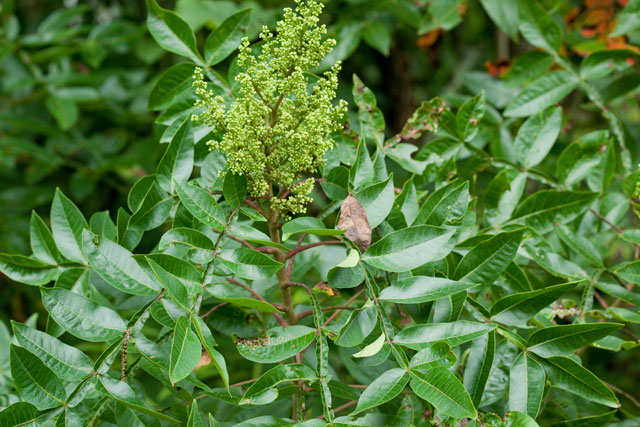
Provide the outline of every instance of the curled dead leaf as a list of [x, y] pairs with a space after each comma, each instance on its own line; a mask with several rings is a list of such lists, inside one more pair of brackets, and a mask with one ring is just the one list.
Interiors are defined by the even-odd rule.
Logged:
[[196, 371], [201, 367], [210, 364], [212, 360], [210, 356], [207, 351], [203, 348], [202, 347], [202, 351], [200, 360], [194, 369], [194, 371]]
[[360, 248], [363, 253], [370, 245], [372, 237], [372, 231], [370, 226], [364, 209], [355, 197], [351, 194], [342, 202], [340, 215], [338, 223], [338, 229], [346, 230], [345, 236]]

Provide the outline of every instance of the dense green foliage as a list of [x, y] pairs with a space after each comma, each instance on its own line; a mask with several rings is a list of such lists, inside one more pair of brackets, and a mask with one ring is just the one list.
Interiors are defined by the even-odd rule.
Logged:
[[[177, 1], [175, 12], [149, 0], [144, 3], [61, 7], [39, 21], [32, 10], [8, 3], [2, 6], [0, 149], [1, 295], [0, 350], [0, 426], [33, 425], [70, 426], [84, 425], [425, 426], [637, 425], [640, 420], [638, 357], [640, 261], [640, 177], [637, 140], [640, 1], [437, 0], [425, 1], [331, 1], [323, 9], [317, 1], [242, 3], [195, 0]], [[492, 59], [516, 50], [517, 56], [506, 64]], [[498, 55], [488, 54], [495, 33]], [[479, 71], [478, 61], [487, 59], [487, 72]]]

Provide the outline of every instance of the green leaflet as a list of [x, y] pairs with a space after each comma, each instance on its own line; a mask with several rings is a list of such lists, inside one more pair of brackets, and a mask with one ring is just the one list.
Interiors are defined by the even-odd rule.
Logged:
[[560, 101], [576, 88], [578, 82], [575, 76], [569, 72], [564, 70], [560, 71], [555, 71], [544, 74], [532, 82], [508, 103], [504, 114], [508, 117], [520, 117], [529, 116], [540, 113], [546, 108]]
[[194, 163], [194, 140], [191, 116], [188, 115], [172, 139], [158, 165], [156, 173], [156, 180], [162, 189], [171, 194], [175, 192], [175, 182], [182, 182], [187, 180], [191, 175]]
[[373, 330], [377, 323], [376, 313], [371, 300], [368, 300], [362, 308], [353, 310], [345, 323], [341, 328], [335, 341], [336, 345], [346, 347], [353, 347], [362, 343], [365, 339]]
[[226, 173], [223, 184], [223, 193], [226, 201], [231, 207], [236, 208], [240, 206], [245, 200], [247, 196], [247, 179], [242, 175], [238, 175], [234, 173]]
[[325, 236], [342, 235], [346, 231], [344, 230], [327, 229], [324, 223], [316, 218], [310, 217], [299, 217], [285, 223], [282, 228], [282, 240], [284, 241], [297, 234], [304, 233]]
[[541, 407], [546, 377], [543, 367], [533, 358], [529, 355], [524, 353], [520, 353], [512, 365], [510, 374], [508, 407], [510, 411], [518, 411], [526, 414], [535, 419]]
[[102, 375], [98, 377], [99, 381], [96, 385], [96, 390], [111, 397], [120, 403], [132, 409], [171, 423], [179, 423], [177, 420], [166, 415], [159, 411], [156, 411], [150, 408], [139, 398], [131, 387], [125, 382], [113, 379], [108, 376]]
[[36, 212], [32, 210], [30, 224], [30, 244], [34, 257], [46, 264], [58, 264], [62, 259], [61, 255], [55, 243], [52, 233], [44, 222]]
[[423, 276], [416, 276], [399, 281], [383, 289], [380, 294], [379, 299], [386, 300], [399, 304], [408, 304], [423, 303], [431, 301], [477, 286], [477, 283], [462, 281], [456, 281], [443, 278]]
[[175, 383], [183, 379], [191, 373], [195, 368], [201, 357], [202, 349], [200, 342], [197, 335], [191, 328], [191, 324], [190, 320], [182, 316], [177, 320], [176, 324], [171, 347], [169, 373], [171, 381]]
[[494, 329], [494, 325], [464, 320], [459, 320], [448, 323], [435, 323], [409, 326], [400, 331], [395, 337], [393, 342], [417, 350], [427, 347], [431, 343], [438, 341], [442, 341], [452, 346], [456, 346], [481, 336]]
[[83, 249], [91, 267], [95, 271], [107, 282], [122, 292], [138, 295], [151, 295], [156, 294], [160, 291], [160, 287], [152, 280], [147, 275], [134, 259], [131, 252], [114, 242], [102, 236], [95, 235], [88, 230], [83, 230]]
[[583, 324], [561, 325], [547, 327], [536, 331], [529, 338], [527, 345], [529, 350], [538, 355], [545, 357], [564, 355], [569, 355], [581, 347], [608, 335], [612, 332], [622, 327], [622, 324], [612, 323], [595, 323], [591, 324]]
[[500, 233], [480, 243], [469, 251], [463, 258], [458, 265], [454, 274], [454, 279], [473, 283], [484, 284], [489, 284], [496, 280], [512, 261], [518, 249], [524, 231], [521, 229], [515, 231]]
[[51, 223], [53, 238], [58, 248], [64, 257], [68, 259], [83, 264], [87, 263], [85, 257], [82, 251], [82, 230], [89, 227], [81, 212], [73, 202], [63, 194], [60, 189], [57, 189], [51, 206]]
[[404, 388], [409, 383], [410, 375], [406, 369], [396, 368], [388, 371], [383, 374], [370, 384], [368, 386], [359, 398], [357, 406], [353, 413], [354, 414], [360, 413], [368, 409], [376, 407], [396, 397]]
[[555, 386], [592, 401], [614, 408], [618, 407], [618, 401], [613, 392], [600, 380], [592, 373], [569, 357], [556, 356], [544, 360], [542, 363], [549, 379]]
[[12, 280], [30, 285], [39, 286], [46, 284], [55, 279], [59, 273], [58, 266], [46, 264], [38, 260], [20, 255], [0, 254], [0, 271]]
[[211, 194], [206, 190], [191, 184], [175, 182], [176, 191], [181, 202], [193, 216], [205, 225], [223, 229], [225, 225], [224, 215]]
[[51, 369], [53, 373], [61, 379], [68, 381], [78, 381], [93, 373], [93, 362], [89, 357], [76, 348], [68, 345], [45, 333], [16, 322], [12, 322], [12, 328], [16, 338], [21, 346], [39, 358], [45, 365]]
[[282, 268], [283, 264], [264, 254], [255, 250], [247, 248], [238, 248], [240, 249], [227, 250], [221, 251], [217, 259], [236, 275], [242, 278], [256, 280], [270, 277]]
[[368, 222], [372, 229], [380, 225], [387, 217], [393, 206], [394, 197], [393, 174], [390, 174], [385, 181], [370, 185], [360, 190], [354, 194], [355, 197], [364, 209]]
[[263, 336], [252, 338], [236, 338], [236, 345], [239, 353], [246, 359], [260, 363], [273, 363], [278, 362], [294, 355], [306, 348], [315, 339], [315, 330], [306, 326], [298, 325], [285, 327], [279, 326], [268, 330]]
[[556, 222], [563, 224], [572, 220], [585, 211], [589, 206], [597, 197], [597, 193], [553, 190], [543, 190], [533, 194], [524, 200], [517, 208], [510, 222], [526, 225], [539, 233], [545, 233], [552, 230]]
[[200, 64], [203, 62], [200, 55], [197, 50], [195, 37], [189, 25], [185, 22], [176, 14], [159, 6], [155, 0], [146, 0], [148, 12], [147, 21], [147, 26], [152, 36], [161, 47], [169, 51], [188, 58], [194, 62]]
[[369, 247], [362, 257], [363, 261], [372, 266], [388, 271], [396, 272], [407, 271], [420, 266], [428, 262], [443, 258], [447, 254], [446, 246], [454, 232], [454, 230], [431, 226], [413, 226], [391, 233]]
[[441, 367], [435, 367], [424, 372], [416, 371], [411, 370], [411, 377], [410, 386], [417, 395], [430, 403], [438, 410], [450, 416], [457, 418], [467, 417], [472, 418], [476, 418], [476, 411], [468, 394], [458, 379], [447, 368]]
[[310, 368], [305, 365], [299, 364], [288, 364], [284, 365], [278, 365], [265, 373], [245, 391], [240, 404], [245, 404], [258, 405], [271, 403], [277, 396], [277, 390], [276, 386], [284, 382], [297, 381], [314, 382], [317, 378], [317, 374]]
[[76, 337], [89, 341], [97, 342], [110, 341], [121, 337], [126, 329], [126, 325], [118, 313], [106, 307], [99, 305], [83, 296], [74, 293], [65, 289], [57, 288], [50, 289], [41, 288], [42, 297], [45, 308], [58, 325]]
[[27, 350], [11, 344], [11, 376], [22, 398], [25, 401], [30, 403], [40, 410], [43, 410], [60, 406], [65, 403], [67, 396], [63, 384], [55, 374], [39, 359]]
[[225, 19], [208, 37], [204, 45], [205, 62], [209, 67], [222, 61], [236, 49], [245, 35], [246, 28], [249, 24], [251, 15], [251, 9], [245, 9], [234, 14]]
[[575, 281], [570, 283], [557, 285], [538, 290], [513, 294], [500, 299], [494, 303], [490, 310], [492, 320], [501, 323], [509, 325], [520, 325], [524, 323], [545, 307], [547, 306], [571, 289], [577, 285]]
[[463, 383], [473, 402], [476, 407], [480, 406], [481, 401], [494, 359], [496, 338], [496, 333], [492, 330], [487, 334], [476, 338], [472, 343], [467, 361], [467, 365], [464, 374], [464, 379]]
[[241, 307], [254, 308], [267, 313], [282, 313], [282, 312], [269, 303], [255, 298], [247, 291], [239, 287], [226, 283], [228, 284], [215, 284], [211, 285], [206, 288], [207, 292], [218, 299], [222, 300]]

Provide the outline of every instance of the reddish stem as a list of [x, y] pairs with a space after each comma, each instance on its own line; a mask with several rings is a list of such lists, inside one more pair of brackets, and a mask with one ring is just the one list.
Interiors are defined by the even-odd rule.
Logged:
[[287, 259], [297, 254], [298, 253], [311, 248], [323, 245], [334, 244], [342, 244], [342, 242], [338, 240], [333, 240], [329, 241], [322, 241], [313, 243], [303, 246], [294, 249], [285, 254], [284, 258]]

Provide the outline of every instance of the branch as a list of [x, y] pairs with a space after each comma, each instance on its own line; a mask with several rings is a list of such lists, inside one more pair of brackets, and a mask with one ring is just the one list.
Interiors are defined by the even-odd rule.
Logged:
[[[226, 281], [230, 283], [241, 287], [249, 292], [253, 295], [258, 299], [269, 304], [272, 304], [250, 287], [243, 283], [236, 280], [232, 278], [226, 278]], [[281, 326], [290, 326], [284, 320], [278, 313], [272, 313], [276, 319], [277, 319]]]
[[624, 231], [620, 228], [614, 224], [601, 214], [599, 212], [592, 208], [588, 209], [597, 217], [606, 224], [610, 226], [616, 233], [622, 234]]
[[313, 243], [293, 249], [284, 255], [284, 258], [287, 259], [297, 254], [298, 253], [311, 248], [318, 246], [330, 244], [342, 244], [342, 242], [338, 240], [332, 240], [330, 241], [322, 241]]
[[[349, 305], [353, 302], [364, 292], [364, 288], [363, 288], [352, 296], [345, 304], [345, 307]], [[323, 326], [326, 326], [333, 320], [341, 313], [342, 309], [339, 309], [331, 315], [324, 323]]]

